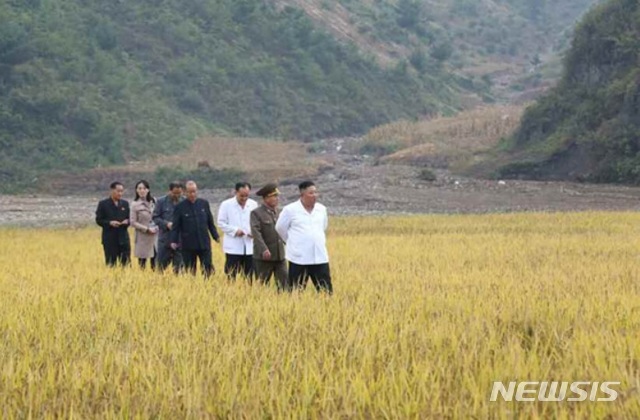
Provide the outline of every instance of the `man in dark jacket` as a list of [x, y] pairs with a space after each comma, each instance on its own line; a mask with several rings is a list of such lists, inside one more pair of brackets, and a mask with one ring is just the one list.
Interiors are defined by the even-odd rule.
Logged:
[[253, 253], [255, 273], [260, 281], [264, 284], [268, 284], [272, 275], [275, 276], [277, 282], [278, 290], [286, 290], [291, 291], [287, 281], [288, 275], [285, 257], [284, 243], [274, 228], [279, 214], [278, 204], [279, 200], [279, 192], [276, 184], [271, 183], [266, 185], [255, 194], [264, 198], [262, 205], [252, 211], [250, 216], [251, 228], [251, 233], [253, 237]]
[[128, 202], [122, 199], [124, 188], [122, 183], [118, 182], [113, 182], [110, 186], [110, 197], [99, 202], [96, 212], [96, 223], [102, 227], [102, 243], [105, 257], [105, 261], [108, 266], [114, 266], [118, 262], [122, 265], [128, 265], [130, 261], [130, 240], [128, 232], [130, 208]]
[[173, 267], [174, 273], [178, 273], [183, 264], [181, 253], [179, 249], [175, 250], [171, 249], [171, 233], [173, 225], [173, 216], [175, 207], [184, 200], [183, 193], [183, 187], [181, 183], [175, 181], [169, 184], [169, 191], [167, 195], [158, 199], [153, 214], [153, 220], [160, 230], [158, 241], [158, 248], [157, 263], [161, 271], [167, 268], [169, 263], [173, 263]]
[[194, 275], [196, 271], [196, 259], [199, 259], [205, 278], [210, 276], [214, 271], [209, 233], [216, 242], [220, 241], [208, 201], [197, 197], [197, 184], [193, 181], [187, 181], [186, 186], [186, 199], [177, 205], [174, 210], [171, 241], [171, 248], [175, 250], [181, 248], [185, 268]]

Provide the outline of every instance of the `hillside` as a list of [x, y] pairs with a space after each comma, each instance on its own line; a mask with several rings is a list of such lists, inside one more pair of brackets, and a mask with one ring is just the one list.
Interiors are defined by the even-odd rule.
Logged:
[[566, 55], [564, 73], [557, 87], [526, 111], [521, 124], [516, 133], [501, 145], [496, 160], [502, 166], [493, 174], [498, 176], [543, 179], [571, 179], [604, 182], [640, 183], [640, 86], [640, 5], [637, 0], [609, 0], [588, 14], [577, 28], [570, 49]]
[[[556, 2], [512, 0], [436, 0], [360, 1], [272, 0], [138, 0], [107, 2], [92, 0], [29, 0], [17, 2], [0, 0], [0, 143], [4, 152], [0, 157], [0, 191], [16, 191], [45, 185], [52, 172], [74, 173], [79, 170], [138, 162], [188, 149], [195, 138], [206, 135], [257, 136], [304, 140], [361, 134], [378, 125], [404, 119], [451, 113], [492, 99], [490, 92], [502, 72], [517, 64], [520, 74], [563, 37], [562, 33], [594, 0], [561, 0]], [[540, 82], [533, 73], [525, 84], [535, 85]]]
[[[290, 5], [302, 8], [312, 18], [330, 30], [336, 37], [355, 43], [362, 51], [367, 51], [384, 65], [392, 65], [400, 60], [407, 59], [418, 67], [429, 61], [446, 58], [453, 70], [475, 77], [474, 84], [481, 85], [504, 73], [536, 72], [538, 66], [566, 47], [568, 37], [577, 19], [598, 0], [559, 0], [554, 2], [543, 0], [342, 0], [335, 1], [317, 0], [273, 0], [280, 5]], [[524, 81], [534, 85], [546, 76], [539, 72], [534, 80]], [[511, 87], [515, 90], [522, 89], [521, 80], [514, 80]]]
[[271, 136], [302, 139], [361, 133], [372, 126], [397, 119], [456, 110], [461, 79], [448, 73], [436, 63], [428, 64], [428, 71], [418, 73], [405, 63], [384, 69], [349, 45], [337, 41], [328, 33], [315, 25], [303, 12], [293, 8], [280, 9], [261, 0], [131, 1], [106, 2], [94, 0], [33, 0], [17, 2], [0, 1], [0, 143], [4, 152], [0, 157], [0, 188], [6, 191], [39, 184], [38, 177], [50, 170], [68, 171], [147, 159], [150, 155], [170, 153], [186, 148], [196, 136], [208, 133]]
[[519, 106], [488, 106], [462, 112], [450, 117], [439, 117], [418, 121], [399, 121], [377, 127], [369, 132], [358, 145], [360, 152], [376, 157], [379, 163], [405, 164], [432, 169], [449, 169], [457, 172], [473, 164], [474, 161], [496, 145], [501, 138], [512, 134], [519, 122], [523, 108]]

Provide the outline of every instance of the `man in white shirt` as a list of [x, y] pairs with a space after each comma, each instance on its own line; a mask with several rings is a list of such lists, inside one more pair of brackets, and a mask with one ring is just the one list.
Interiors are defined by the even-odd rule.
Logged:
[[304, 181], [299, 186], [300, 196], [299, 200], [284, 207], [276, 223], [276, 231], [286, 243], [286, 257], [289, 262], [289, 271], [288, 275], [289, 287], [305, 288], [308, 278], [310, 277], [317, 291], [324, 291], [330, 294], [333, 292], [330, 271], [325, 232], [328, 226], [328, 217], [326, 207], [316, 202], [318, 194], [315, 184], [311, 181]]
[[218, 225], [224, 233], [223, 242], [223, 250], [226, 256], [224, 271], [230, 280], [235, 280], [239, 271], [250, 281], [253, 274], [253, 239], [251, 235], [250, 215], [252, 210], [258, 207], [257, 202], [249, 198], [251, 186], [248, 182], [240, 182], [235, 185], [235, 196], [222, 202], [219, 208], [218, 215]]

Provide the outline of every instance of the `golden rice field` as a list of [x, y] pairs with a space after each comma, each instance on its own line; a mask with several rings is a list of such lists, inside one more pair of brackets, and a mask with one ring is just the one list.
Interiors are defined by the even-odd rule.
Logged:
[[[583, 213], [467, 216], [348, 217], [331, 219], [329, 241], [335, 296], [318, 296], [311, 289], [295, 295], [279, 295], [271, 288], [227, 283], [220, 273], [210, 281], [143, 272], [138, 269], [112, 270], [103, 267], [98, 227], [61, 230], [1, 229], [0, 237], [0, 417], [5, 418], [228, 418], [640, 418], [640, 213]], [[615, 402], [489, 402], [493, 381], [620, 381], [619, 396]], [[220, 269], [223, 256], [219, 247], [214, 252], [216, 266]]]

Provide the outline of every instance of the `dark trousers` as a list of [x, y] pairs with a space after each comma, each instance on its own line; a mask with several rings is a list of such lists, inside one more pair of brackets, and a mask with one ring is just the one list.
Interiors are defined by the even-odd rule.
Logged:
[[117, 244], [109, 243], [107, 244], [103, 244], [103, 248], [105, 257], [105, 261], [108, 266], [114, 266], [118, 263], [123, 266], [130, 264], [130, 256], [131, 250], [129, 244]]
[[160, 271], [164, 271], [170, 263], [173, 265], [173, 270], [175, 274], [178, 274], [183, 267], [183, 260], [182, 255], [180, 250], [174, 250], [169, 247], [160, 244], [158, 248], [157, 261], [157, 265]]
[[279, 291], [286, 290], [290, 291], [291, 290], [288, 286], [288, 276], [286, 262], [285, 260], [277, 261], [269, 261], [254, 259], [254, 265], [255, 273], [259, 281], [264, 285], [268, 285], [272, 276], [274, 275], [277, 285]]
[[194, 276], [196, 273], [196, 263], [199, 258], [200, 261], [201, 269], [203, 274], [206, 279], [215, 272], [212, 262], [212, 253], [211, 249], [185, 250], [183, 248], [182, 253], [185, 269]]
[[155, 270], [156, 264], [156, 258], [154, 255], [154, 257], [149, 259], [145, 258], [139, 258], [138, 260], [140, 268], [144, 269], [146, 266], [147, 260], [150, 260], [150, 266], [152, 270]]
[[235, 280], [239, 272], [247, 278], [247, 279], [251, 281], [253, 274], [253, 255], [243, 255], [225, 254], [226, 257], [225, 262], [224, 271], [227, 276], [230, 280]]
[[332, 294], [333, 290], [331, 281], [330, 268], [328, 263], [312, 265], [301, 265], [289, 262], [289, 270], [288, 275], [289, 287], [303, 289], [305, 288], [309, 278], [310, 278], [315, 287], [318, 292], [323, 291]]

